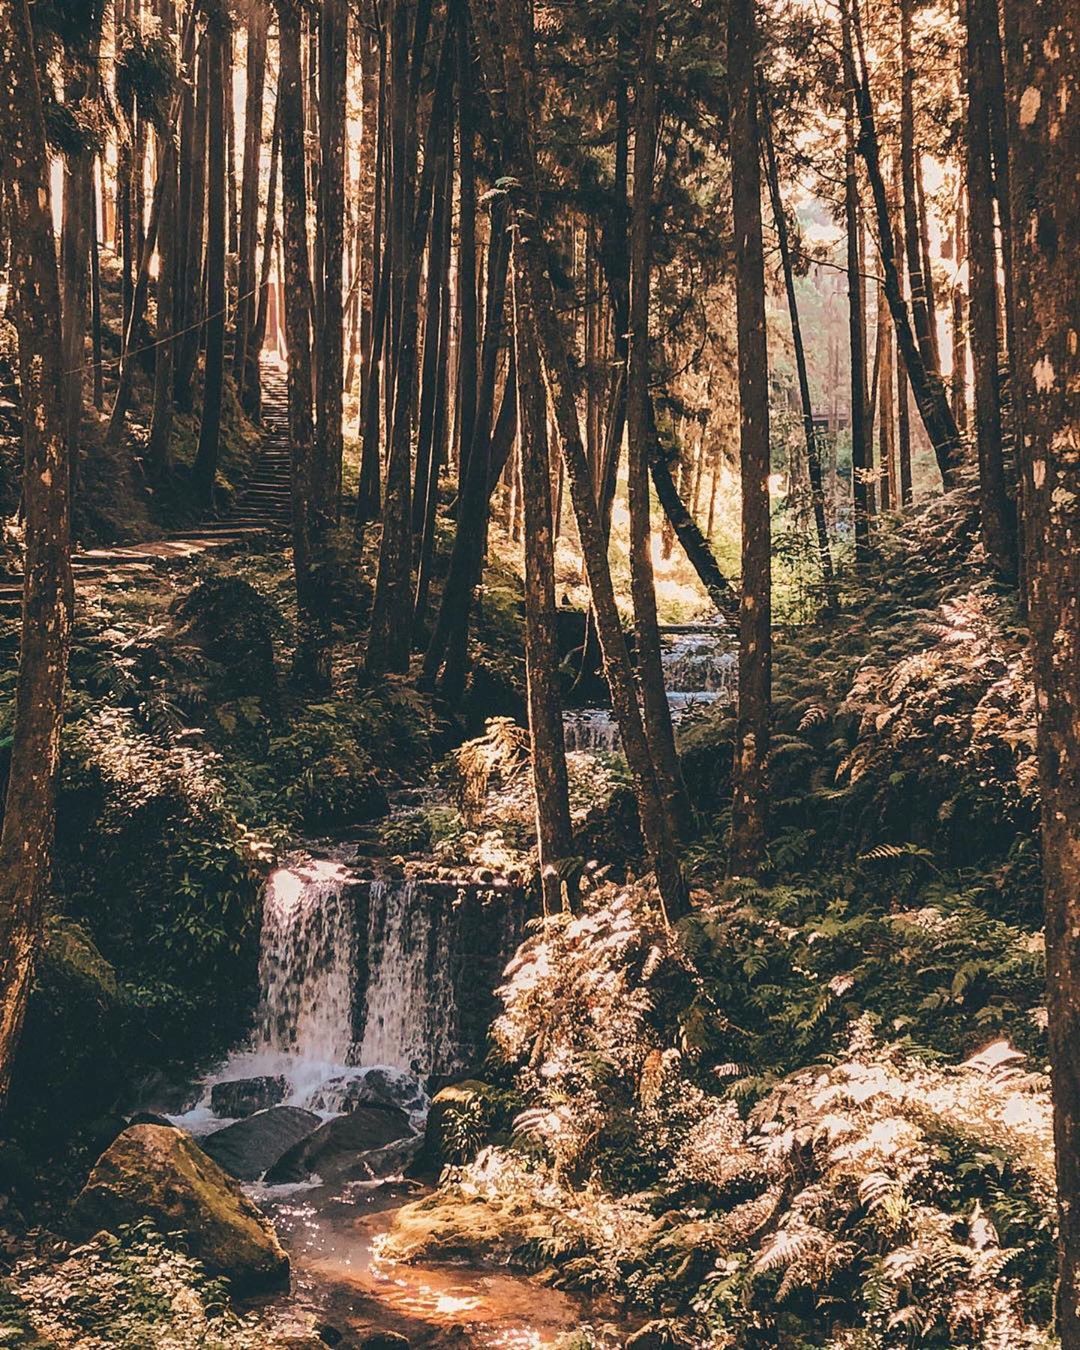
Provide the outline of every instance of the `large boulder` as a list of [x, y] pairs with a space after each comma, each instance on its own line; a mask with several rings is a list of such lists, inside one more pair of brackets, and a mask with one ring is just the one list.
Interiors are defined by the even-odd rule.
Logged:
[[276, 1106], [247, 1117], [206, 1136], [200, 1141], [203, 1148], [218, 1164], [233, 1176], [243, 1181], [258, 1181], [288, 1151], [319, 1128], [322, 1119], [316, 1114], [298, 1107]]
[[317, 1175], [326, 1184], [372, 1176], [372, 1172], [363, 1162], [362, 1157], [397, 1141], [411, 1139], [414, 1134], [407, 1115], [397, 1108], [370, 1105], [361, 1107], [348, 1114], [327, 1121], [306, 1138], [284, 1153], [265, 1175], [267, 1185], [301, 1182]]
[[256, 1077], [217, 1083], [211, 1088], [211, 1108], [214, 1115], [220, 1118], [240, 1119], [280, 1104], [288, 1094], [290, 1088], [287, 1079], [282, 1075]]
[[149, 1219], [164, 1235], [181, 1234], [186, 1249], [213, 1274], [227, 1277], [237, 1292], [251, 1292], [287, 1284], [290, 1264], [271, 1223], [228, 1175], [182, 1131], [165, 1126], [137, 1125], [125, 1130], [99, 1158], [72, 1209], [74, 1229], [85, 1236]]

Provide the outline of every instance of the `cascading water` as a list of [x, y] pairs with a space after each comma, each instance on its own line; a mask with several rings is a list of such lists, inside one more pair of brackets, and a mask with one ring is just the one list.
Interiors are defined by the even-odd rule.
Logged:
[[[736, 701], [738, 665], [736, 653], [730, 649], [730, 639], [725, 631], [704, 629], [663, 634], [661, 657], [668, 700], [673, 723], [677, 724], [689, 713], [714, 704], [730, 705]], [[618, 728], [610, 711], [602, 708], [568, 710], [564, 715], [564, 735], [567, 751], [615, 754], [621, 746]]]
[[275, 870], [264, 889], [259, 969], [260, 996], [254, 1033], [248, 1046], [236, 1052], [206, 1080], [199, 1106], [178, 1120], [195, 1134], [221, 1126], [212, 1108], [214, 1086], [258, 1079], [285, 1081], [279, 1103], [331, 1114], [350, 1108], [359, 1081], [378, 1068], [381, 1082], [401, 1083], [403, 1100], [424, 1104], [423, 1084], [473, 1062], [493, 1012], [493, 992], [524, 925], [523, 896], [506, 888], [495, 890], [428, 879], [370, 879], [358, 876], [341, 858], [308, 858]]
[[363, 1032], [358, 1055], [359, 1062], [407, 1069], [422, 1076], [432, 1072], [435, 1066], [451, 1066], [459, 1051], [454, 1042], [456, 992], [453, 979], [449, 918], [416, 881], [393, 882], [379, 880], [371, 884], [368, 903], [367, 950], [369, 973], [365, 995]]
[[264, 891], [259, 973], [261, 994], [256, 1050], [330, 1064], [346, 1064], [352, 1042], [352, 1013], [356, 976], [353, 878], [341, 864], [325, 860], [314, 860], [304, 865], [280, 868], [270, 876]]

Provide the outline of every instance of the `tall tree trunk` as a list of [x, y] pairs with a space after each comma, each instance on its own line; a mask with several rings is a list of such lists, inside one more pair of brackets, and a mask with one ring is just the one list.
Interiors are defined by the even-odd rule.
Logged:
[[525, 522], [525, 646], [532, 771], [536, 812], [537, 840], [544, 910], [547, 915], [561, 907], [560, 863], [572, 853], [572, 836], [561, 703], [559, 696], [554, 574], [554, 543], [552, 533], [546, 399], [535, 335], [535, 320], [530, 309], [531, 297], [520, 246], [514, 242], [513, 314]]
[[458, 339], [459, 364], [457, 377], [459, 493], [463, 495], [468, 460], [476, 430], [478, 378], [477, 358], [479, 325], [477, 300], [475, 122], [474, 103], [476, 96], [468, 17], [468, 0], [454, 0], [453, 7], [457, 22], [457, 48], [459, 167], [459, 205], [457, 271]]
[[361, 427], [361, 458], [355, 526], [357, 540], [362, 539], [365, 526], [379, 515], [381, 497], [380, 426], [380, 390], [390, 376], [384, 374], [385, 356], [388, 346], [392, 237], [387, 208], [391, 175], [389, 169], [390, 154], [387, 37], [385, 24], [379, 31], [379, 66], [377, 124], [372, 221], [372, 290], [370, 335], [362, 382]]
[[878, 463], [879, 500], [882, 512], [896, 509], [898, 502], [898, 484], [896, 470], [894, 406], [894, 377], [895, 367], [893, 338], [887, 300], [880, 285], [878, 291], [878, 324], [880, 359], [880, 373], [878, 387], [879, 430], [878, 435], [879, 454]]
[[104, 409], [104, 381], [100, 268], [100, 242], [98, 228], [99, 204], [104, 204], [104, 196], [99, 189], [100, 161], [94, 172], [91, 206], [90, 269], [91, 293], [91, 329], [93, 372], [93, 400], [95, 409], [100, 412]]
[[321, 141], [321, 160], [319, 178], [319, 215], [317, 232], [321, 239], [319, 358], [317, 370], [317, 428], [313, 507], [329, 525], [338, 523], [339, 515], [343, 442], [343, 392], [344, 334], [343, 279], [345, 188], [346, 98], [348, 39], [348, 0], [323, 0], [319, 21], [319, 129]]
[[912, 48], [911, 29], [914, 0], [900, 0], [901, 100], [900, 131], [904, 231], [912, 312], [916, 337], [924, 364], [931, 378], [939, 377], [934, 329], [931, 324], [928, 288], [928, 279], [924, 274], [917, 182], [918, 173], [914, 119], [914, 88], [915, 70]]
[[980, 533], [984, 549], [995, 571], [1008, 579], [1016, 576], [1016, 542], [1012, 504], [1007, 496], [1003, 452], [1003, 427], [999, 373], [1001, 347], [999, 323], [998, 266], [994, 217], [994, 193], [991, 158], [990, 105], [987, 90], [987, 72], [992, 58], [987, 49], [997, 41], [997, 0], [967, 0], [967, 147], [970, 313], [970, 327], [975, 399], [975, 425], [979, 470]]
[[160, 480], [171, 471], [171, 438], [174, 408], [174, 393], [175, 343], [173, 331], [174, 315], [174, 286], [177, 244], [176, 217], [178, 184], [176, 165], [162, 166], [168, 173], [162, 204], [163, 221], [159, 233], [159, 271], [157, 289], [153, 407], [147, 457], [152, 474]]
[[207, 29], [208, 109], [207, 203], [207, 303], [203, 398], [199, 440], [192, 472], [192, 481], [196, 499], [206, 506], [212, 505], [219, 452], [224, 371], [224, 341], [226, 321], [226, 284], [225, 269], [227, 238], [226, 201], [226, 121], [225, 110], [228, 31], [223, 22], [213, 17]]
[[[856, 93], [852, 84], [845, 91], [845, 228], [846, 232], [850, 363], [850, 394], [851, 462], [855, 551], [856, 566], [864, 567], [870, 555], [869, 441], [864, 293], [859, 242], [860, 226], [860, 206], [856, 159], [857, 120]], [[846, 61], [854, 66], [852, 25], [846, 5], [842, 9], [843, 45]]]
[[316, 691], [331, 687], [331, 633], [327, 589], [318, 569], [313, 506], [313, 463], [315, 450], [312, 402], [310, 282], [307, 234], [306, 156], [304, 142], [304, 87], [302, 78], [300, 0], [277, 0], [279, 23], [279, 87], [284, 250], [286, 281], [284, 290], [288, 372], [289, 425], [292, 455], [292, 533], [298, 609], [298, 633], [294, 675], [299, 685]]
[[263, 116], [269, 17], [266, 0], [251, 0], [247, 32], [245, 113], [237, 278], [237, 297], [233, 359], [233, 373], [243, 405], [249, 414], [257, 413], [259, 405], [257, 356], [252, 362], [251, 337], [257, 316], [256, 257], [258, 238], [258, 215], [263, 136]]
[[968, 430], [967, 389], [968, 338], [967, 309], [967, 295], [960, 274], [966, 261], [968, 231], [965, 192], [961, 191], [958, 199], [953, 233], [954, 247], [954, 281], [951, 291], [952, 329], [952, 354], [950, 384], [950, 398], [959, 433], [964, 436]]
[[[489, 95], [495, 104], [506, 172], [516, 178], [524, 209], [537, 222], [534, 228], [521, 237], [523, 283], [527, 286], [549, 390], [556, 416], [567, 480], [578, 528], [612, 704], [633, 784], [646, 846], [669, 922], [680, 918], [688, 911], [688, 896], [675, 845], [667, 825], [635, 691], [633, 672], [620, 624], [594, 490], [578, 420], [575, 378], [557, 311], [540, 221], [540, 193], [530, 114], [532, 54], [531, 8], [521, 0], [495, 0], [499, 31], [496, 37], [486, 23], [477, 25], [487, 77]], [[482, 0], [478, 12], [487, 18]]]
[[206, 88], [207, 41], [204, 37], [199, 43], [196, 66], [191, 70], [191, 82], [183, 81], [180, 139], [178, 222], [180, 227], [176, 288], [174, 303], [176, 341], [174, 350], [176, 407], [182, 411], [190, 411], [193, 397], [193, 379], [200, 345], [203, 284], [203, 253], [205, 214], [207, 105]]
[[820, 449], [814, 422], [812, 400], [796, 292], [787, 224], [781, 193], [767, 94], [760, 82], [760, 129], [763, 142], [770, 200], [779, 244], [794, 348], [807, 454], [807, 462], [820, 565], [827, 609], [832, 610], [836, 604], [836, 588], [825, 508], [824, 485]]
[[261, 420], [261, 401], [262, 395], [259, 365], [268, 325], [271, 299], [270, 277], [276, 245], [276, 209], [280, 163], [281, 130], [280, 125], [280, 94], [275, 96], [275, 108], [271, 140], [271, 151], [266, 210], [258, 286], [258, 304], [254, 324], [249, 337], [247, 361], [253, 376], [247, 386], [250, 414], [257, 420]]
[[740, 470], [742, 490], [742, 596], [740, 612], [739, 695], [733, 770], [733, 796], [730, 867], [734, 875], [754, 875], [763, 863], [767, 836], [767, 771], [771, 710], [771, 536], [770, 531], [768, 369], [761, 201], [760, 154], [756, 104], [755, 62], [757, 47], [754, 0], [731, 0], [728, 25], [728, 71], [737, 316], [740, 411]]
[[[648, 466], [650, 435], [650, 348], [649, 311], [651, 280], [651, 222], [657, 131], [656, 58], [659, 0], [644, 0], [639, 13], [639, 77], [635, 103], [633, 193], [631, 219], [631, 276], [630, 343], [627, 389], [628, 417], [628, 489], [630, 524], [630, 567], [637, 665], [646, 734], [669, 830], [676, 840], [686, 831], [690, 810], [682, 782], [663, 674], [652, 559], [651, 505]], [[523, 472], [526, 512], [529, 508], [530, 487]]]
[[898, 343], [919, 412], [934, 451], [944, 486], [949, 490], [957, 484], [958, 432], [940, 380], [923, 360], [903, 295], [897, 269], [892, 222], [880, 160], [880, 150], [858, 10], [849, 0], [841, 0], [842, 14], [854, 30], [858, 54], [858, 68], [850, 44], [844, 44], [845, 78], [850, 89], [854, 90], [859, 123], [858, 149], [866, 166], [877, 219], [879, 251], [885, 289], [893, 319]]
[[[409, 266], [402, 280], [392, 428], [383, 512], [379, 562], [365, 664], [369, 674], [407, 670], [411, 648], [411, 624], [402, 619], [411, 612], [413, 601], [411, 483], [412, 419], [414, 399], [419, 320], [419, 296], [422, 261], [431, 213], [433, 194], [450, 105], [452, 32], [448, 23], [442, 49], [425, 145], [422, 175], [416, 197], [408, 249]], [[407, 173], [399, 186], [412, 199]]]
[[1080, 301], [1080, 133], [1080, 17], [1072, 0], [1005, 0], [1006, 54], [1008, 71], [1012, 238], [1016, 241], [1017, 367], [1025, 376], [1017, 391], [1021, 405], [1026, 574], [1037, 697], [1048, 984], [1049, 1036], [1059, 1208], [1060, 1285], [1056, 1302], [1063, 1350], [1080, 1347], [1080, 677], [1080, 345], [1076, 339]]
[[11, 0], [0, 8], [0, 181], [10, 246], [11, 305], [18, 336], [24, 454], [23, 495], [26, 546], [20, 655], [7, 789], [0, 841], [0, 1107], [6, 1098], [43, 930], [45, 900], [49, 889], [55, 821], [55, 784], [59, 757], [73, 596], [70, 556], [69, 465], [58, 392], [64, 388], [60, 292], [49, 195], [50, 163], [28, 0]]

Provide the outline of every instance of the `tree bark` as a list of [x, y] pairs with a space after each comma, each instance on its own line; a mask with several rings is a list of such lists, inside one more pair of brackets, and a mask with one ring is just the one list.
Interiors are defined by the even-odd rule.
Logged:
[[931, 378], [940, 377], [937, 362], [936, 340], [930, 317], [928, 278], [924, 275], [919, 204], [917, 192], [917, 173], [914, 116], [914, 84], [915, 74], [911, 36], [911, 25], [914, 0], [900, 0], [901, 100], [900, 131], [902, 188], [905, 242], [911, 306], [916, 337], [923, 362]]
[[547, 433], [547, 410], [529, 286], [521, 246], [515, 241], [513, 252], [513, 327], [516, 353], [517, 389], [524, 505], [525, 643], [529, 724], [538, 849], [544, 912], [549, 915], [562, 907], [560, 863], [571, 854], [572, 838], [562, 713], [558, 682], [558, 650], [555, 609], [554, 563]]
[[49, 195], [50, 165], [28, 0], [11, 0], [0, 8], [0, 174], [10, 249], [11, 302], [18, 336], [24, 458], [23, 499], [26, 543], [20, 657], [6, 801], [0, 840], [0, 1107], [6, 1097], [43, 930], [45, 899], [49, 889], [55, 821], [55, 786], [59, 756], [73, 599], [70, 553], [69, 463], [62, 418], [63, 362], [59, 282]]
[[959, 439], [954, 419], [939, 378], [935, 379], [922, 358], [899, 281], [892, 223], [880, 161], [880, 149], [857, 8], [851, 5], [851, 0], [841, 0], [843, 14], [854, 29], [859, 65], [848, 43], [844, 47], [845, 76], [849, 87], [854, 91], [859, 124], [858, 149], [866, 166], [877, 219], [879, 252], [885, 290], [908, 377], [920, 415], [932, 445], [945, 488], [956, 487]]
[[323, 0], [319, 21], [319, 127], [321, 150], [317, 231], [321, 239], [320, 313], [316, 408], [317, 426], [313, 508], [324, 520], [320, 530], [337, 524], [339, 515], [343, 443], [344, 314], [343, 299], [347, 55], [348, 51], [348, 0]]
[[1007, 494], [1003, 452], [1003, 427], [999, 373], [1001, 346], [999, 322], [998, 261], [995, 233], [990, 127], [990, 103], [987, 91], [989, 48], [997, 39], [997, 0], [967, 0], [967, 147], [970, 315], [970, 330], [974, 377], [975, 425], [979, 471], [980, 532], [983, 546], [991, 565], [1003, 578], [1016, 578], [1016, 542], [1013, 509]]
[[[637, 666], [646, 735], [670, 835], [678, 840], [688, 827], [689, 807], [684, 791], [664, 681], [652, 559], [651, 505], [648, 466], [651, 424], [649, 307], [651, 284], [651, 222], [657, 131], [656, 58], [659, 0], [643, 0], [639, 15], [639, 71], [634, 120], [634, 165], [631, 219], [631, 275], [630, 342], [627, 388], [628, 420], [628, 489], [630, 524], [630, 565]], [[528, 514], [530, 489], [523, 472], [526, 510]]]
[[742, 594], [740, 612], [739, 695], [734, 757], [730, 868], [734, 875], [754, 875], [763, 864], [767, 838], [767, 771], [771, 710], [771, 538], [770, 534], [768, 368], [766, 333], [764, 265], [761, 211], [760, 147], [757, 120], [755, 62], [757, 43], [754, 0], [731, 0], [727, 36], [737, 319], [740, 408], [740, 471], [742, 490]]
[[250, 415], [258, 412], [260, 400], [256, 388], [259, 378], [257, 356], [252, 360], [251, 334], [257, 318], [256, 255], [258, 239], [258, 214], [263, 135], [264, 100], [269, 17], [266, 0], [251, 0], [248, 19], [247, 35], [245, 113], [237, 279], [237, 299], [233, 359], [233, 373], [244, 408]]
[[1049, 1035], [1059, 1207], [1060, 1284], [1056, 1307], [1062, 1347], [1080, 1347], [1080, 834], [1080, 354], [1077, 332], [1080, 303], [1080, 125], [1080, 20], [1072, 0], [1006, 0], [1006, 56], [1008, 72], [1012, 239], [1024, 244], [1016, 249], [1017, 367], [1024, 374], [1020, 387], [1027, 588], [1037, 697], [1048, 983]]
[[275, 99], [267, 198], [258, 287], [258, 305], [254, 324], [249, 337], [247, 360], [249, 369], [253, 371], [253, 382], [248, 384], [248, 392], [250, 415], [257, 420], [261, 420], [261, 382], [259, 364], [268, 325], [271, 293], [270, 276], [276, 244], [276, 216], [280, 162], [280, 94]]
[[[867, 358], [862, 263], [859, 244], [860, 226], [860, 206], [856, 159], [857, 125], [856, 92], [853, 85], [845, 89], [845, 217], [850, 359], [850, 411], [853, 518], [856, 567], [865, 567], [870, 557], [869, 433], [867, 411], [868, 405], [866, 363]], [[852, 25], [846, 4], [841, 10], [844, 58], [854, 67]]]
[[228, 31], [222, 21], [212, 17], [207, 29], [208, 112], [207, 193], [207, 304], [202, 415], [199, 440], [192, 472], [192, 482], [196, 499], [206, 506], [212, 505], [219, 452], [224, 371], [224, 351], [226, 295], [225, 267], [227, 240], [226, 200], [226, 114], [225, 110]]

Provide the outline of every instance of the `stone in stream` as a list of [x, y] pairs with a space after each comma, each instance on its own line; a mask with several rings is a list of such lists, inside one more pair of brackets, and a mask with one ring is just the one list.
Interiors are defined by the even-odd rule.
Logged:
[[313, 1112], [290, 1106], [274, 1106], [212, 1133], [200, 1141], [204, 1150], [232, 1175], [242, 1181], [257, 1181], [289, 1151], [318, 1129], [322, 1119]]
[[283, 1075], [261, 1076], [213, 1084], [211, 1091], [211, 1108], [214, 1115], [221, 1118], [240, 1119], [280, 1104], [291, 1090], [288, 1081]]
[[148, 1219], [165, 1235], [181, 1233], [186, 1250], [215, 1275], [227, 1276], [238, 1293], [278, 1287], [288, 1282], [289, 1262], [272, 1225], [240, 1188], [189, 1136], [174, 1128], [139, 1124], [124, 1131], [98, 1160], [72, 1209], [72, 1222], [79, 1235], [88, 1236], [103, 1229], [116, 1233], [120, 1227]]
[[328, 1080], [311, 1098], [310, 1105], [314, 1110], [338, 1113], [349, 1112], [366, 1105], [395, 1107], [410, 1113], [423, 1111], [427, 1106], [427, 1097], [418, 1079], [404, 1070], [393, 1068], [373, 1067], [357, 1077], [339, 1077]]
[[266, 1173], [264, 1180], [269, 1185], [307, 1181], [312, 1175], [329, 1184], [371, 1175], [362, 1158], [397, 1141], [412, 1140], [414, 1134], [407, 1115], [398, 1108], [368, 1105], [328, 1121], [284, 1153]]

